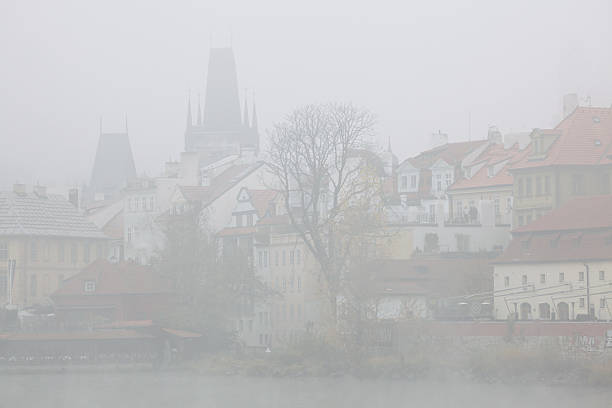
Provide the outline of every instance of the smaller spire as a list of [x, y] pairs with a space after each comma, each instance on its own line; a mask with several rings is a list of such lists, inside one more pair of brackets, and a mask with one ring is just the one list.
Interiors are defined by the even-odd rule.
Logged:
[[201, 104], [201, 100], [200, 93], [198, 93], [198, 99], [197, 118], [197, 125], [200, 126], [202, 125], [202, 117]]
[[253, 96], [252, 94], [253, 102], [253, 110], [252, 115], [253, 117], [251, 127], [253, 129], [254, 129], [256, 133], [258, 129], [258, 120], [256, 108], [255, 97], [255, 93], [253, 90]]
[[388, 139], [388, 144], [387, 151], [390, 153], [392, 153], [391, 144], [391, 139], [389, 134]]
[[187, 111], [188, 109], [186, 123], [187, 128], [189, 128], [193, 125], [192, 118], [191, 98], [191, 94], [189, 90], [188, 93], [188, 104]]
[[247, 94], [247, 90], [245, 87], [245, 97], [244, 101], [243, 118], [243, 125], [248, 128], [250, 125], [250, 123], [248, 111], [248, 107], [247, 98], [248, 100]]

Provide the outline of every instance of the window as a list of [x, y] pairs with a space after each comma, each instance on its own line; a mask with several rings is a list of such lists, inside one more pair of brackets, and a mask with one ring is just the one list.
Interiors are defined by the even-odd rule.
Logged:
[[541, 176], [536, 176], [535, 181], [536, 179], [536, 196], [538, 196], [542, 195], [542, 180]]
[[585, 300], [582, 296], [580, 299], [579, 297], [579, 306], [580, 308], [584, 308], [585, 306]]
[[406, 176], [402, 176], [401, 179], [401, 186], [403, 190], [406, 190], [408, 187], [408, 177]]
[[4, 261], [8, 260], [8, 243], [6, 242], [0, 242], [0, 261]]
[[451, 173], [446, 173], [445, 178], [446, 183], [446, 187], [450, 186], [452, 184]]
[[275, 266], [279, 266], [279, 255], [278, 251], [275, 251]]
[[585, 272], [581, 271], [579, 273], [579, 281], [582, 281], [580, 282], [584, 281], [584, 273]]
[[415, 189], [417, 186], [417, 177], [416, 175], [412, 175], [411, 178], [411, 188]]
[[504, 279], [504, 287], [508, 288], [510, 284], [510, 280], [509, 276], [505, 276]]
[[131, 212], [133, 209], [133, 201], [131, 197], [128, 201], [128, 208]]
[[292, 303], [290, 306], [289, 318], [293, 321], [294, 319], [294, 306]]
[[72, 264], [76, 264], [78, 260], [77, 245], [76, 243], [72, 243], [71, 246], [71, 260]]
[[565, 276], [564, 272], [559, 272], [559, 282], [562, 283], [565, 281]]
[[527, 275], [522, 275], [522, 285], [526, 285], [528, 281]]
[[258, 257], [259, 263], [259, 267], [263, 267], [263, 253], [262, 251], [258, 251]]
[[442, 178], [441, 174], [437, 174], [439, 175], [436, 175], [436, 181], [437, 191], [442, 191]]
[[263, 253], [263, 265], [264, 267], [268, 267], [268, 252], [266, 249]]
[[506, 212], [507, 214], [511, 212], [512, 210], [512, 197], [507, 197], [506, 200]]
[[282, 283], [282, 287], [283, 291], [286, 291], [287, 286], [287, 282], [286, 277], [283, 277]]
[[572, 191], [574, 195], [581, 195], [585, 193], [584, 176], [585, 175], [579, 174], [574, 174], [572, 177]]
[[155, 209], [155, 197], [151, 196], [149, 199], [149, 207], [151, 211], [154, 211]]
[[532, 181], [531, 177], [527, 177], [526, 180], [525, 191], [526, 189], [525, 194], [527, 197], [531, 197], [532, 195]]
[[294, 259], [295, 255], [294, 250], [291, 250], [290, 253], [290, 265], [294, 265]]
[[494, 172], [494, 168], [493, 166], [489, 166], [487, 169], [487, 173], [488, 177], [493, 177], [495, 175]]
[[520, 197], [524, 196], [524, 183], [522, 178], [521, 177], [518, 181], [518, 196]]
[[253, 330], [253, 320], [248, 320], [248, 326], [249, 332], [252, 332]]
[[298, 249], [296, 251], [296, 264], [299, 265], [301, 264], [301, 251], [302, 250]]
[[500, 200], [499, 198], [495, 198], [494, 201], [495, 214], [498, 215], [502, 214], [501, 213], [500, 206]]
[[600, 300], [600, 308], [606, 308], [606, 299], [603, 297], [601, 297]]
[[[301, 304], [297, 304], [297, 320], [300, 321], [302, 320], [302, 308]], [[603, 300], [605, 300], [604, 298]]]
[[284, 249], [282, 252], [282, 265], [285, 266], [286, 264], [286, 253]]
[[236, 226], [238, 227], [242, 227], [242, 214], [236, 214]]
[[36, 241], [32, 241], [30, 245], [30, 257], [31, 261], [38, 261], [38, 244]]
[[128, 226], [127, 231], [127, 243], [132, 242], [133, 234], [133, 228], [132, 226]]
[[96, 282], [92, 280], [86, 280], [84, 284], [84, 291], [87, 292], [94, 292], [96, 289]]
[[457, 251], [462, 252], [469, 252], [470, 248], [470, 236], [466, 234], [456, 234], [457, 247]]
[[546, 195], [550, 195], [550, 176], [546, 175], [544, 179], [544, 194]]
[[545, 284], [546, 282], [546, 275], [544, 274], [540, 274], [540, 282], [541, 284]]
[[527, 224], [531, 223], [532, 219], [532, 215], [530, 214], [528, 214], [525, 219], [526, 224]]
[[35, 297], [37, 294], [37, 276], [34, 274], [30, 276], [30, 296], [31, 296]]
[[248, 214], [247, 217], [247, 226], [253, 226], [253, 214]]
[[600, 270], [599, 273], [599, 280], [605, 280], [605, 272], [604, 270]]
[[297, 288], [298, 292], [301, 292], [302, 282], [301, 283], [301, 278], [299, 275], [297, 278]]
[[523, 226], [524, 224], [524, 218], [521, 214], [521, 216], [518, 216], [518, 222], [519, 226]]
[[58, 245], [58, 261], [59, 263], [63, 263], [65, 260], [65, 249], [64, 244], [63, 242], [59, 242]]

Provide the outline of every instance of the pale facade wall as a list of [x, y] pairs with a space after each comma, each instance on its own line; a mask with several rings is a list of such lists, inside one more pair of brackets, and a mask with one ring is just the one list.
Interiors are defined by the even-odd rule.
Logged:
[[[540, 316], [540, 304], [545, 303], [555, 315], [556, 319], [560, 320], [559, 307], [559, 302], [565, 302], [569, 308], [569, 319], [574, 320], [578, 314], [588, 314], [586, 288], [586, 266], [581, 262], [558, 262], [560, 263], [502, 264], [495, 265], [494, 272], [494, 311], [496, 319], [506, 319], [512, 316], [515, 311], [515, 305], [520, 318], [522, 303], [528, 304], [531, 311], [530, 319], [539, 319], [550, 320], [550, 317]], [[602, 320], [612, 320], [612, 261], [588, 262], [590, 273], [590, 302], [594, 312], [595, 318]]]

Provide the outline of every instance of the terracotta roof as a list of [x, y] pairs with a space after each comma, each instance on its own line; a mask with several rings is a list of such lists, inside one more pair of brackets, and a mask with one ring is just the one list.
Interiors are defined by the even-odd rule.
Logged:
[[256, 208], [259, 218], [263, 218], [270, 207], [270, 203], [275, 199], [278, 193], [273, 190], [259, 190], [249, 189], [248, 191], [250, 196], [252, 205]]
[[[559, 135], [557, 139], [551, 146], [542, 159], [536, 159], [528, 156], [516, 164], [512, 169], [519, 169], [555, 165], [587, 165], [608, 164], [612, 163], [612, 108], [586, 107], [578, 107], [575, 111], [558, 124], [554, 129], [536, 130], [547, 134]], [[533, 146], [527, 149], [532, 150]]]
[[437, 160], [442, 159], [450, 165], [456, 165], [463, 160], [465, 156], [477, 148], [489, 142], [486, 140], [478, 140], [480, 141], [457, 142], [445, 144], [423, 152], [413, 158], [406, 159], [405, 162], [409, 162], [414, 167], [422, 169], [429, 169]]
[[[456, 190], [474, 188], [513, 185], [513, 178], [509, 170], [514, 165], [525, 157], [530, 152], [527, 148], [520, 150], [518, 143], [505, 150], [502, 144], [492, 144], [479, 155], [474, 164], [479, 163], [485, 163], [475, 174], [472, 174], [470, 178], [465, 177], [459, 178], [448, 190]], [[501, 163], [507, 160], [507, 163], [493, 176], [489, 176], [488, 170], [489, 166]]]
[[593, 196], [576, 198], [569, 201], [560, 207], [549, 212], [525, 226], [520, 227], [512, 231], [517, 233], [551, 231], [576, 230], [581, 230], [603, 228], [612, 228], [612, 195], [605, 195], [601, 196]]
[[134, 330], [120, 329], [113, 329], [111, 330], [77, 331], [77, 332], [70, 331], [60, 332], [18, 332], [14, 333], [0, 334], [0, 340], [9, 341], [63, 341], [86, 340], [106, 340], [129, 339], [150, 339], [155, 337], [153, 335]]
[[18, 235], [51, 236], [88, 238], [107, 238], [100, 230], [73, 206], [70, 202], [60, 195], [49, 195], [40, 197], [33, 193], [18, 194], [13, 192], [0, 192], [0, 235]]
[[207, 201], [210, 195], [210, 186], [179, 186], [179, 189], [187, 201]]
[[500, 257], [495, 259], [495, 263], [522, 263], [571, 261], [578, 262], [590, 260], [603, 260], [612, 259], [612, 228], [605, 230], [588, 230], [582, 233], [570, 232], [548, 232], [520, 234], [511, 241], [508, 247]]
[[[52, 294], [52, 298], [64, 296], [76, 296], [81, 295], [85, 296], [106, 295], [147, 294], [168, 293], [172, 292], [170, 281], [161, 276], [150, 267], [124, 262], [115, 264], [105, 260], [97, 260], [85, 268], [76, 275], [64, 281], [62, 287]], [[95, 281], [95, 290], [91, 292], [84, 291], [86, 281]]]
[[123, 209], [113, 217], [102, 229], [105, 235], [110, 238], [117, 239], [123, 239], [124, 235], [124, 222]]

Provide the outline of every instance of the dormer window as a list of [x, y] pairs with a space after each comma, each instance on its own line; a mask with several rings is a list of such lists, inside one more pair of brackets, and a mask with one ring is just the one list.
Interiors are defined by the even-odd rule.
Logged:
[[494, 172], [494, 168], [495, 167], [491, 166], [489, 167], [488, 167], [487, 171], [488, 177], [493, 177], [495, 175]]
[[96, 288], [96, 282], [92, 280], [86, 280], [84, 284], [84, 291], [89, 293], [94, 292], [95, 292]]

